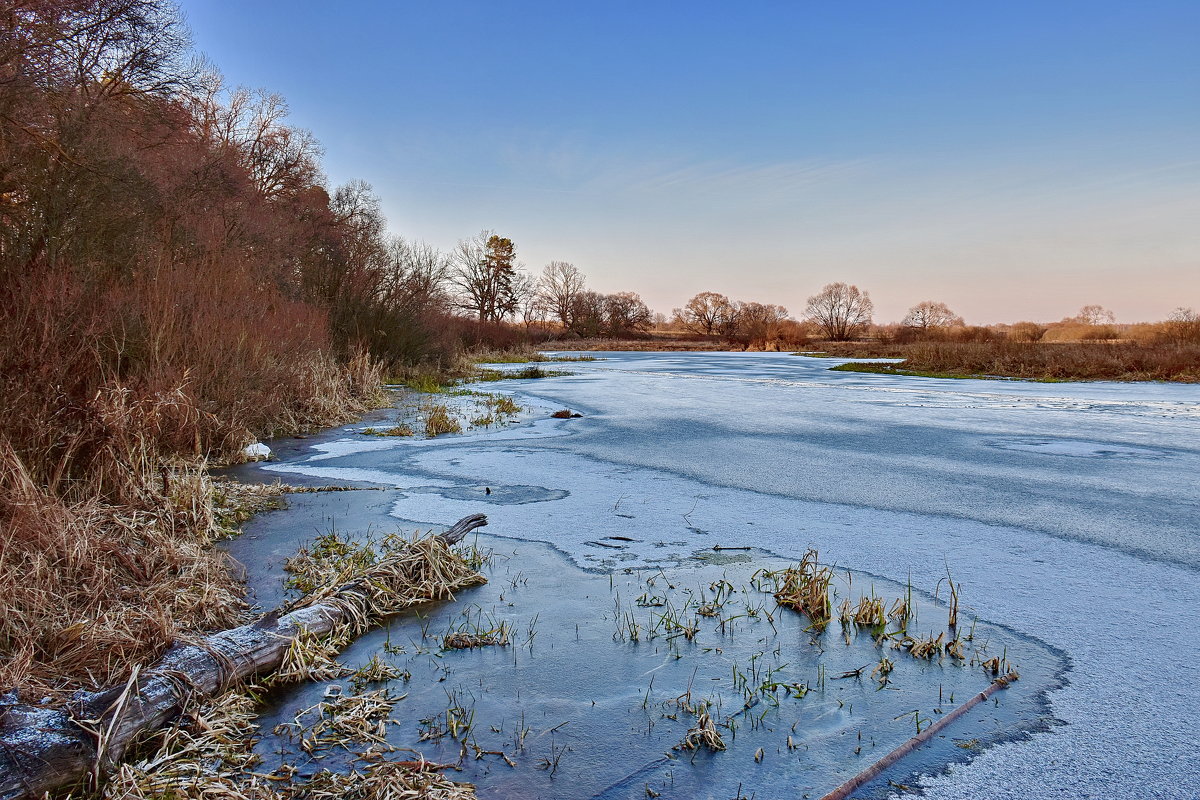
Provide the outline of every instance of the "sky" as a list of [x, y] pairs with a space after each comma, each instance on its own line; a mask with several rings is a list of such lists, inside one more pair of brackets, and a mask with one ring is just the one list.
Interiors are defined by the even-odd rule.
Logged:
[[275, 0], [179, 0], [197, 46], [234, 85], [268, 89], [288, 100], [291, 124], [312, 130], [325, 148], [324, 165], [331, 185], [366, 179], [379, 195], [393, 232], [446, 249], [485, 228], [514, 239], [521, 259], [534, 273], [552, 259], [575, 263], [599, 292], [638, 291], [653, 309], [667, 313], [701, 290], [786, 306], [796, 316], [825, 283], [844, 280], [870, 292], [880, 322], [897, 321], [920, 300], [941, 300], [972, 323], [1058, 320], [1093, 302], [1112, 309], [1122, 323], [1163, 318], [1175, 307], [1200, 305], [1200, 2], [1085, 0], [694, 2], [422, 2]]

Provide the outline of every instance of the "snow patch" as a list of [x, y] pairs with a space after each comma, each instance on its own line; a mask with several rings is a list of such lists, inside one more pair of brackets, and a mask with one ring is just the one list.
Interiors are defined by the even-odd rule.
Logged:
[[272, 454], [271, 448], [260, 442], [256, 442], [247, 446], [242, 452], [247, 461], [253, 461], [268, 460]]

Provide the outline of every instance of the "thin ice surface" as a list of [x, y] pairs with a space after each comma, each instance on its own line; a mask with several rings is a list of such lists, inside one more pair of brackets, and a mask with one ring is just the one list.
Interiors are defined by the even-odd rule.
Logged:
[[[971, 626], [966, 659], [919, 659], [874, 638], [878, 630], [834, 623], [818, 633], [800, 613], [775, 607], [769, 579], [754, 579], [756, 569], [787, 566], [782, 560], [741, 553], [733, 563], [624, 571], [611, 576], [578, 572], [546, 545], [480, 537], [498, 552], [486, 585], [460, 593], [456, 603], [430, 605], [360, 639], [341, 659], [353, 667], [377, 658], [409, 677], [386, 684], [398, 701], [387, 740], [438, 763], [462, 763], [451, 776], [478, 784], [481, 798], [588, 797], [608, 799], [652, 797], [727, 800], [741, 787], [761, 800], [820, 796], [914, 734], [918, 718], [922, 727], [971, 698], [991, 680], [978, 661], [1019, 652], [1020, 683], [994, 704], [981, 704], [901, 766], [856, 794], [864, 798], [887, 790], [887, 782], [968, 757], [989, 743], [1042, 726], [1042, 690], [1054, 684], [1061, 659], [1027, 638], [983, 623]], [[268, 767], [283, 762], [306, 772], [340, 765], [340, 748], [307, 755], [295, 741], [267, 739], [258, 748]], [[259, 722], [268, 730], [321, 700], [334, 681], [289, 689]], [[678, 748], [706, 704], [728, 748], [721, 753]], [[444, 651], [442, 643], [451, 632], [491, 630], [508, 625], [508, 645]], [[861, 575], [836, 581], [842, 596], [905, 597], [907, 587]], [[912, 632], [945, 628], [946, 610], [913, 593], [918, 615], [907, 624]], [[885, 655], [895, 664], [885, 683], [869, 673]], [[692, 628], [691, 639], [671, 627], [673, 619]]]
[[[1200, 600], [1197, 483], [1200, 458], [1200, 387], [1162, 384], [1051, 384], [923, 379], [827, 372], [838, 361], [771, 354], [606, 354], [606, 361], [570, 365], [576, 376], [506, 384], [552, 408], [571, 407], [584, 419], [534, 423], [531, 437], [441, 439], [435, 447], [397, 441], [393, 448], [320, 461], [332, 480], [339, 469], [395, 474], [389, 485], [413, 487], [394, 505], [397, 518], [424, 523], [449, 520], [482, 501], [437, 492], [438, 487], [541, 487], [562, 499], [487, 507], [495, 532], [553, 543], [583, 567], [604, 568], [678, 560], [703, 547], [753, 544], [794, 559], [811, 543], [830, 561], [922, 586], [934, 585], [950, 564], [975, 612], [1064, 649], [1074, 664], [1068, 686], [1052, 695], [1052, 712], [1069, 724], [1026, 741], [1004, 744], [923, 783], [930, 797], [1103, 797], [1194, 798], [1199, 792], [1192, 721], [1200, 715], [1200, 661], [1194, 609]], [[603, 534], [637, 540], [597, 548]]]

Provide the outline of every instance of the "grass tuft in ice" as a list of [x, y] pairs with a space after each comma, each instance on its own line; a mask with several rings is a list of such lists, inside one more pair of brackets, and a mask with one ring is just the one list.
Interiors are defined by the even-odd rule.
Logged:
[[697, 711], [696, 723], [687, 733], [685, 737], [678, 747], [685, 750], [696, 750], [701, 747], [714, 751], [721, 751], [726, 749], [726, 745], [713, 720], [706, 705], [702, 705]]
[[795, 610], [808, 616], [812, 621], [814, 627], [820, 628], [827, 624], [831, 616], [831, 605], [829, 597], [829, 587], [833, 574], [831, 568], [819, 566], [817, 562], [818, 554], [816, 550], [808, 549], [798, 565], [767, 575], [775, 581], [774, 596], [778, 604]]

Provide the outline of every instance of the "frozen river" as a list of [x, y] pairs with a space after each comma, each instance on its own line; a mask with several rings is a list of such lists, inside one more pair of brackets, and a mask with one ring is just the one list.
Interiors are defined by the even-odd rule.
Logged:
[[[908, 378], [827, 371], [836, 361], [779, 354], [707, 353], [605, 353], [602, 361], [564, 364], [571, 376], [491, 384], [537, 409], [528, 420], [507, 429], [432, 440], [378, 439], [347, 431], [291, 453], [266, 469], [328, 482], [361, 481], [399, 488], [390, 514], [408, 525], [443, 523], [480, 509], [489, 513], [492, 534], [549, 543], [583, 567], [595, 570], [679, 562], [703, 548], [753, 546], [791, 559], [816, 546], [824, 561], [928, 589], [952, 570], [971, 614], [1015, 629], [1064, 652], [1071, 666], [1065, 686], [1051, 694], [1051, 712], [1066, 725], [994, 747], [923, 782], [927, 796], [941, 798], [1200, 798], [1200, 766], [1195, 728], [1200, 702], [1200, 386], [1107, 383], [1061, 384]], [[582, 419], [548, 420], [549, 410], [578, 410]]]

